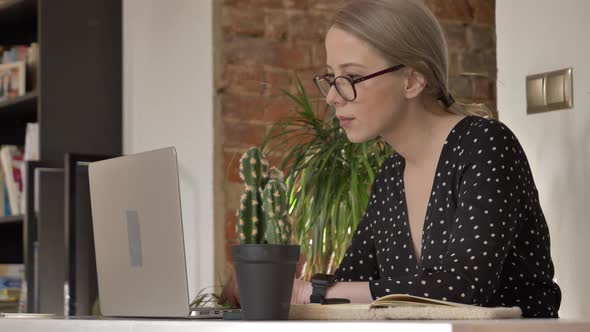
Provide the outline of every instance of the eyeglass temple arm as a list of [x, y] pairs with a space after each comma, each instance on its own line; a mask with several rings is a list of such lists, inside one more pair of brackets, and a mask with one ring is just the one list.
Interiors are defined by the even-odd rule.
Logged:
[[402, 64], [389, 68], [385, 69], [369, 75], [358, 78], [353, 81], [354, 84], [367, 80], [374, 77], [382, 75], [386, 73], [392, 72], [400, 69], [404, 67], [404, 65]]

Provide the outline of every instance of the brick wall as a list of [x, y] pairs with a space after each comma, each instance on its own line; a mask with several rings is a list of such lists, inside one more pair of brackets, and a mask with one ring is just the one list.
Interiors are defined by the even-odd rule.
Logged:
[[[316, 93], [311, 78], [320, 71], [325, 64], [325, 52], [323, 40], [329, 21], [338, 5], [335, 0], [215, 0], [217, 38], [215, 47], [216, 57], [216, 163], [218, 171], [216, 185], [222, 187], [216, 190], [216, 238], [225, 241], [225, 260], [229, 261], [229, 246], [236, 242], [235, 225], [235, 214], [243, 188], [237, 172], [237, 162], [240, 156], [248, 147], [259, 144], [272, 123], [287, 114], [290, 104], [281, 94], [280, 89], [293, 90], [295, 72], [311, 92]], [[496, 74], [495, 0], [424, 0], [441, 22], [446, 33], [449, 46], [450, 74], [451, 91], [461, 100], [482, 102], [495, 109], [496, 95], [494, 78]], [[226, 262], [216, 262], [222, 265]]]

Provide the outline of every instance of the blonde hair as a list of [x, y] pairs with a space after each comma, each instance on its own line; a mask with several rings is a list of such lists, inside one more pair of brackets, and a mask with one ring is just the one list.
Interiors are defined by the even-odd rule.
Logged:
[[455, 102], [448, 108], [443, 102], [449, 96], [448, 77], [448, 52], [447, 45], [443, 31], [435, 16], [421, 1], [413, 0], [353, 0], [347, 2], [335, 16], [333, 26], [348, 32], [368, 43], [378, 50], [390, 64], [403, 64], [414, 69], [424, 75], [427, 81], [424, 93], [442, 101], [443, 108], [452, 113], [487, 117], [491, 117], [492, 113], [484, 104], [467, 104]]

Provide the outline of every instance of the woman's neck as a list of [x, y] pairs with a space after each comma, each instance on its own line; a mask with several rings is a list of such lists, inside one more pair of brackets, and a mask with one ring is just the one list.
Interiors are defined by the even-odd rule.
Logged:
[[417, 102], [409, 104], [404, 116], [400, 117], [398, 122], [390, 132], [384, 134], [382, 137], [397, 153], [404, 157], [406, 164], [414, 167], [421, 168], [429, 165], [438, 160], [440, 152], [450, 131], [465, 116], [451, 113], [442, 109], [437, 101], [423, 102]]

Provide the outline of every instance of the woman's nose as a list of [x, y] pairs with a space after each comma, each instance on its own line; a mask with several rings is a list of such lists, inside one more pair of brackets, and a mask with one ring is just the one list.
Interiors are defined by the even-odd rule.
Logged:
[[326, 102], [331, 106], [340, 106], [344, 103], [346, 102], [334, 86], [331, 86], [326, 97]]

